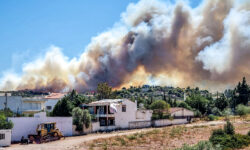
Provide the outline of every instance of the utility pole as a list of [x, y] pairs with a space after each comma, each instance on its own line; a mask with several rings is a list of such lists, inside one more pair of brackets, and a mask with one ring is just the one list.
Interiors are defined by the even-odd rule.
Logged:
[[7, 93], [5, 93], [5, 104], [4, 102], [5, 107], [4, 110], [8, 109], [7, 108], [7, 103], [8, 105], [7, 100]]

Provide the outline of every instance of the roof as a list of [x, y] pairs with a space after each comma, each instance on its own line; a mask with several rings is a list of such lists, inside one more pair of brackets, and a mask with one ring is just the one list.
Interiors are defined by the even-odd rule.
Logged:
[[47, 100], [43, 97], [25, 97], [21, 99], [23, 100], [21, 101], [26, 102], [44, 102]]
[[104, 99], [102, 100], [101, 100], [89, 103], [88, 106], [105, 105], [108, 105], [112, 103], [121, 103], [126, 99]]
[[169, 113], [173, 113], [177, 111], [180, 111], [186, 108], [176, 107], [174, 107], [169, 109]]
[[48, 99], [60, 99], [64, 97], [65, 93], [52, 93], [44, 98]]

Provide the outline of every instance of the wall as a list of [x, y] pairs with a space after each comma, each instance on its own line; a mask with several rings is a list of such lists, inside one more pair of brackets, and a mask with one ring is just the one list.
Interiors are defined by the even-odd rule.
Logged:
[[151, 121], [136, 121], [132, 122], [129, 122], [129, 127], [130, 129], [137, 128], [142, 128], [151, 127]]
[[[56, 104], [59, 100], [60, 99], [47, 99], [47, 101], [45, 103], [45, 107], [46, 111], [47, 111], [51, 112]], [[50, 110], [46, 108], [48, 107], [46, 106], [51, 106], [51, 109]]]
[[11, 145], [11, 130], [0, 130], [0, 134], [4, 134], [5, 138], [4, 139], [0, 139], [0, 147], [7, 146]]
[[[7, 96], [7, 107], [11, 109], [11, 111], [15, 112], [15, 113], [19, 112], [17, 113], [22, 113], [22, 97], [20, 96]], [[0, 110], [3, 109], [4, 109], [5, 105], [4, 103], [6, 102], [6, 97], [4, 96], [0, 96]]]
[[152, 121], [153, 126], [158, 127], [171, 125], [175, 125], [188, 123], [187, 119], [186, 118], [184, 119], [176, 119], [172, 120], [166, 119], [156, 120]]
[[194, 116], [194, 112], [183, 108], [184, 109], [171, 113], [171, 116]]
[[42, 123], [49, 122], [56, 122], [56, 125], [58, 129], [62, 132], [64, 136], [72, 136], [72, 117], [46, 117], [46, 113], [44, 112], [40, 112], [42, 113], [35, 114], [34, 117], [12, 117], [7, 119], [10, 120], [13, 122], [14, 126], [12, 130], [12, 141], [20, 141], [20, 140], [23, 135], [26, 139], [29, 134], [36, 134], [36, 131], [37, 125]]

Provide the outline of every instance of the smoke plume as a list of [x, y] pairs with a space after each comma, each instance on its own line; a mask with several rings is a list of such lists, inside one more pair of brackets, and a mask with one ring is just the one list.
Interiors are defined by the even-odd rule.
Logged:
[[212, 87], [215, 89], [224, 88], [233, 85], [244, 76], [250, 78], [250, 2], [242, 0], [204, 0], [200, 5], [195, 8], [191, 8], [187, 3], [183, 2], [172, 3], [155, 0], [142, 0], [135, 4], [133, 3], [129, 4], [125, 12], [121, 14], [121, 20], [115, 24], [113, 28], [100, 34], [92, 39], [80, 57], [71, 59], [63, 55], [60, 48], [52, 45], [44, 57], [24, 65], [23, 72], [20, 76], [13, 74], [6, 74], [2, 79], [1, 90], [41, 89], [51, 91], [66, 91], [74, 88], [80, 91], [95, 89], [98, 83], [102, 82], [106, 82], [114, 88], [119, 88], [124, 86], [148, 84], [172, 85], [181, 87], [192, 86], [200, 86], [206, 88]]

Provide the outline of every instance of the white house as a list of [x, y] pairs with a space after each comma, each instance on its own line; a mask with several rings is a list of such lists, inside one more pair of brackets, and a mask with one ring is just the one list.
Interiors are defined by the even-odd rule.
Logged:
[[10, 146], [11, 144], [11, 130], [9, 129], [7, 130], [0, 130], [0, 147]]
[[93, 129], [93, 131], [104, 130], [122, 129], [130, 127], [130, 123], [144, 121], [151, 121], [152, 111], [150, 110], [138, 110], [137, 107], [137, 102], [133, 102], [127, 99], [103, 99], [105, 100], [96, 101], [91, 103], [87, 105], [89, 110], [91, 114], [95, 115], [97, 119], [97, 123], [92, 123]]
[[25, 114], [32, 114], [37, 113], [41, 111], [44, 111], [45, 109], [45, 105], [46, 99], [43, 97], [26, 97], [22, 98], [22, 113]]
[[46, 99], [45, 106], [45, 110], [49, 112], [51, 112], [58, 101], [64, 97], [65, 95], [65, 93], [52, 93], [44, 98]]
[[22, 97], [20, 96], [11, 96], [11, 93], [0, 93], [0, 110], [4, 109], [5, 108], [10, 108], [11, 110], [12, 111], [16, 113], [22, 113]]

